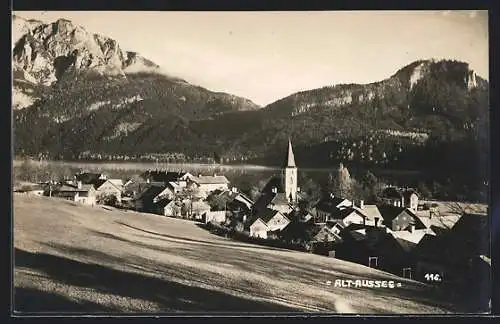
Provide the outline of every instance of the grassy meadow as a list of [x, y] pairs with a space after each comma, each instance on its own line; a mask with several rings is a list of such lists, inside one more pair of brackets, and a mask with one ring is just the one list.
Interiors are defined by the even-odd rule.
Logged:
[[[103, 207], [88, 207], [48, 197], [34, 197], [14, 194], [14, 258], [15, 310], [27, 312], [50, 311], [95, 313], [111, 311], [120, 312], [311, 312], [388, 314], [411, 313], [451, 313], [462, 311], [452, 300], [430, 286], [360, 265], [317, 255], [246, 244], [215, 236], [190, 221]], [[337, 279], [352, 279], [393, 280], [403, 285], [395, 288], [341, 288], [326, 284]]]

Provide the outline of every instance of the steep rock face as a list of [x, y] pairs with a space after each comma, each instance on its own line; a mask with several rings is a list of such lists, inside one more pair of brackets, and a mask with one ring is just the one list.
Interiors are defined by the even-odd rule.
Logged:
[[[468, 64], [463, 62], [425, 60], [411, 63], [386, 80], [368, 84], [344, 84], [305, 91], [296, 93], [270, 104], [265, 108], [277, 114], [297, 116], [301, 114], [329, 110], [335, 111], [343, 108], [364, 106], [368, 109], [375, 109], [390, 110], [396, 107], [403, 107], [410, 108], [414, 99], [417, 95], [422, 84], [431, 83], [454, 87], [461, 91], [472, 91], [479, 87], [483, 89], [487, 88], [487, 82], [478, 76], [474, 71], [470, 70]], [[428, 93], [434, 89], [426, 89]]]
[[13, 14], [12, 19], [12, 49], [13, 49], [15, 45], [20, 39], [23, 36], [30, 31], [43, 24], [43, 22], [36, 20], [28, 20]]
[[122, 50], [117, 42], [110, 38], [88, 32], [84, 27], [74, 25], [70, 20], [60, 19], [55, 22], [48, 24], [39, 24], [30, 29], [17, 41], [13, 50], [13, 68], [19, 70], [23, 70], [39, 83], [46, 84], [51, 84], [68, 71], [89, 72], [94, 72], [102, 75], [125, 76], [125, 69], [133, 65], [132, 73], [145, 70], [150, 71], [159, 68], [156, 64], [141, 57], [136, 53], [128, 53]]

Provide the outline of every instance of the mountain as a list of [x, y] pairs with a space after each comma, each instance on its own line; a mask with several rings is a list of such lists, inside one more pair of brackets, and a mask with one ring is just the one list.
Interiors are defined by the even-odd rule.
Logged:
[[[215, 93], [203, 88], [190, 84], [184, 80], [169, 75], [158, 65], [135, 52], [124, 51], [116, 41], [108, 37], [88, 32], [85, 28], [75, 25], [70, 20], [62, 19], [46, 24], [13, 16], [14, 38], [12, 63], [14, 80], [13, 93], [13, 108], [19, 109], [35, 106], [58, 119], [72, 118], [86, 114], [85, 110], [94, 110], [88, 107], [109, 107], [119, 105], [133, 97], [142, 97], [145, 103], [150, 102], [154, 105], [161, 101], [167, 114], [180, 109], [187, 116], [195, 110], [197, 114], [208, 115], [225, 111], [252, 110], [261, 108], [249, 100], [224, 93]], [[67, 117], [60, 110], [61, 101], [65, 102], [63, 110], [74, 109]]]
[[305, 167], [330, 167], [341, 161], [352, 167], [398, 170], [420, 170], [447, 180], [468, 177], [460, 183], [476, 187], [488, 179], [489, 133], [489, 83], [472, 71], [467, 63], [451, 60], [422, 60], [410, 63], [385, 80], [368, 84], [341, 84], [295, 93], [261, 108], [247, 99], [228, 94], [213, 92], [167, 74], [156, 64], [134, 52], [123, 51], [115, 40], [89, 33], [66, 20], [61, 19], [51, 24], [32, 22], [19, 30], [29, 30], [16, 42], [13, 55], [14, 77], [14, 105], [21, 109], [14, 110], [15, 155], [43, 155], [50, 158], [69, 159], [101, 159], [124, 160], [139, 159], [173, 161], [212, 161], [281, 164], [288, 137], [292, 137], [298, 165]]

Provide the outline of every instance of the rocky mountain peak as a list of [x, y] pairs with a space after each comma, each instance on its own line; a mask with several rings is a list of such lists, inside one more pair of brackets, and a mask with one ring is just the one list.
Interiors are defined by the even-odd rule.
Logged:
[[[72, 21], [65, 19], [59, 19], [54, 22], [46, 24], [40, 22], [27, 24], [25, 19], [15, 16], [13, 24], [18, 25], [17, 31], [24, 34], [18, 38], [13, 49], [13, 70], [20, 70], [28, 74], [30, 80], [35, 80], [41, 84], [50, 84], [57, 80], [65, 73], [72, 70], [80, 72], [96, 72], [102, 75], [115, 75], [123, 76], [127, 73], [138, 72], [142, 69], [150, 71], [155, 69], [159, 66], [135, 53], [128, 53], [122, 50], [117, 41], [108, 37], [91, 33], [81, 26], [75, 25]], [[127, 70], [132, 64], [133, 68]]]

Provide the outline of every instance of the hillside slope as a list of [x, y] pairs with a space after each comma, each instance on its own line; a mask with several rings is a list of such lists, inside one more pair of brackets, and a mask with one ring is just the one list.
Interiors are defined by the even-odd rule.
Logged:
[[[15, 309], [19, 311], [72, 311], [95, 312], [103, 311], [154, 312], [226, 311], [273, 312], [321, 311], [336, 313], [440, 313], [454, 311], [453, 307], [426, 285], [351, 263], [310, 254], [249, 245], [217, 237], [199, 228], [192, 222], [127, 211], [112, 211], [97, 207], [76, 206], [72, 203], [45, 197], [37, 198], [15, 195], [14, 200], [15, 294]], [[335, 288], [324, 283], [337, 279], [357, 279], [392, 280], [403, 283], [401, 288]]]

